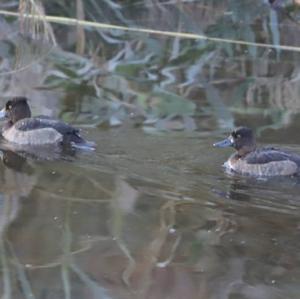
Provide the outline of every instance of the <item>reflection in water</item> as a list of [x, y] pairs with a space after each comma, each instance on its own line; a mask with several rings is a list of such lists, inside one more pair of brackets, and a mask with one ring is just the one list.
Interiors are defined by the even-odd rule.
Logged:
[[[66, 146], [62, 147], [58, 146], [39, 146], [29, 145], [31, 146], [21, 145], [17, 144], [5, 141], [6, 140], [1, 140], [1, 147], [4, 153], [8, 153], [12, 158], [14, 154], [13, 162], [15, 167], [19, 167], [17, 161], [20, 160], [20, 168], [21, 166], [21, 160], [23, 159], [26, 161], [27, 158], [31, 160], [43, 160], [50, 161], [62, 159], [70, 160], [77, 155], [75, 154], [81, 151], [81, 149], [76, 149], [70, 145], [71, 146]], [[83, 152], [87, 149], [82, 149]], [[4, 154], [4, 159], [6, 158]]]
[[[15, 201], [9, 201], [15, 212], [8, 215], [2, 235], [2, 257], [3, 279], [8, 280], [10, 288], [4, 290], [9, 298], [25, 298], [32, 294], [38, 299], [46, 295], [50, 298], [209, 298], [291, 298], [298, 288], [287, 276], [299, 276], [298, 269], [299, 257], [294, 256], [299, 244], [296, 229], [299, 224], [297, 213], [299, 207], [295, 199], [288, 208], [282, 201], [284, 187], [297, 194], [296, 184], [286, 182], [263, 181], [227, 175], [219, 170], [216, 161], [224, 161], [217, 150], [208, 157], [199, 157], [199, 150], [207, 149], [214, 138], [203, 138], [195, 145], [195, 139], [183, 137], [173, 145], [174, 137], [160, 136], [142, 139], [138, 130], [118, 131], [108, 133], [104, 131], [101, 136], [102, 148], [93, 155], [79, 155], [74, 163], [63, 160], [55, 161], [38, 161], [27, 159], [12, 152], [3, 152], [3, 165], [0, 169], [3, 174], [2, 196], [11, 199], [18, 194]], [[238, 201], [216, 196], [212, 189], [213, 184], [216, 190], [225, 190], [230, 197], [234, 193], [248, 196], [246, 201]], [[140, 152], [135, 152], [131, 146], [140, 142]], [[171, 147], [159, 156], [155, 153], [163, 147]], [[189, 156], [182, 155], [182, 150], [189, 146]], [[192, 171], [196, 163], [199, 167], [198, 174]], [[122, 152], [118, 157], [115, 151]]]
[[20, 156], [13, 152], [5, 150], [2, 150], [1, 153], [2, 162], [3, 162], [1, 169], [1, 205], [1, 235], [3, 238], [3, 233], [6, 228], [17, 216], [19, 210], [20, 202], [24, 197], [28, 196], [34, 185], [36, 181], [33, 171], [32, 167], [27, 163], [26, 159]]
[[25, 157], [21, 156], [14, 152], [9, 150], [1, 149], [1, 157], [3, 164], [9, 168], [14, 170], [17, 172], [28, 172], [32, 171], [32, 169], [28, 163]]
[[[0, 195], [0, 245], [2, 268], [2, 278], [4, 283], [3, 285], [2, 294], [3, 298], [12, 298], [13, 294], [12, 288], [13, 286], [11, 273], [18, 272], [21, 277], [25, 278], [24, 273], [24, 268], [19, 266], [18, 259], [14, 254], [14, 251], [7, 241], [7, 232], [9, 228], [16, 220], [20, 213], [22, 208], [23, 202], [30, 193], [36, 182], [36, 178], [33, 174], [33, 168], [27, 163], [26, 159], [10, 151], [5, 150], [1, 150], [1, 158], [3, 163], [0, 167], [0, 176], [1, 180]], [[24, 279], [19, 281], [24, 283]], [[28, 291], [29, 295], [32, 292]]]

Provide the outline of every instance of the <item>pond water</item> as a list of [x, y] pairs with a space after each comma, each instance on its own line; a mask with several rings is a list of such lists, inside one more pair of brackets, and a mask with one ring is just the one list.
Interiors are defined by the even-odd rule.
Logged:
[[[64, 49], [40, 49], [31, 41], [14, 34], [17, 25], [2, 19], [7, 35], [0, 42], [2, 61], [0, 72], [7, 72], [14, 64], [16, 71], [2, 76], [3, 105], [8, 97], [21, 94], [29, 97], [34, 114], [46, 114], [65, 120], [80, 128], [84, 137], [96, 143], [96, 151], [78, 151], [70, 153], [18, 152], [1, 143], [0, 183], [0, 287], [2, 298], [25, 298], [52, 299], [63, 298], [124, 299], [128, 298], [299, 299], [300, 293], [300, 179], [296, 177], [267, 179], [245, 177], [226, 173], [222, 165], [233, 151], [213, 148], [211, 144], [225, 137], [234, 126], [247, 125], [255, 129], [259, 143], [276, 145], [300, 153], [299, 52], [272, 49], [278, 43], [298, 47], [300, 27], [297, 23], [297, 6], [286, 15], [284, 10], [271, 8], [266, 1], [244, 1], [234, 1], [144, 1], [120, 5], [113, 1], [103, 1], [101, 15], [109, 22], [169, 31], [193, 32], [223, 38], [271, 44], [269, 48], [132, 33], [87, 30], [86, 37], [92, 50], [88, 58], [72, 53], [76, 43], [76, 29], [53, 24], [58, 41]], [[94, 1], [87, 1], [87, 10], [95, 12], [88, 17], [97, 19]], [[21, 46], [21, 58], [16, 59], [15, 52]], [[31, 65], [38, 55], [44, 58]]]

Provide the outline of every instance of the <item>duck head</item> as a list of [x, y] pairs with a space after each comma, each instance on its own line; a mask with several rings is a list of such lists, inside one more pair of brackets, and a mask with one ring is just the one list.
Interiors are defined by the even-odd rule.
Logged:
[[31, 112], [29, 106], [27, 102], [27, 98], [23, 97], [16, 97], [11, 100], [7, 101], [4, 108], [0, 111], [0, 118], [6, 118], [12, 124], [13, 124], [22, 119], [26, 118], [31, 117]]
[[240, 156], [242, 156], [256, 149], [256, 143], [254, 135], [251, 129], [246, 127], [240, 127], [231, 132], [231, 133], [228, 138], [219, 142], [213, 144], [214, 147], [218, 147], [222, 148], [227, 147], [232, 147], [237, 151]]

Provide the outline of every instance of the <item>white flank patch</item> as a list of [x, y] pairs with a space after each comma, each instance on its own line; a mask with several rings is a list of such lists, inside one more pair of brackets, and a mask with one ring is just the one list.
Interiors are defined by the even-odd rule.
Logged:
[[22, 145], [44, 145], [57, 144], [63, 140], [63, 135], [59, 133], [59, 132], [52, 128], [47, 128], [37, 129], [25, 131], [17, 130], [13, 127], [11, 127], [11, 128], [3, 132], [3, 137], [10, 142]]

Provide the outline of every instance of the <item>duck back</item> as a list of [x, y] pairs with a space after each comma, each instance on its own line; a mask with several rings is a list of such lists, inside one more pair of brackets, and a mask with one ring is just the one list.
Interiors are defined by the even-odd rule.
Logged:
[[250, 164], [263, 164], [272, 162], [287, 161], [291, 161], [295, 163], [299, 166], [300, 166], [300, 155], [286, 151], [283, 151], [279, 149], [272, 147], [266, 147], [259, 149], [252, 152], [246, 155], [244, 159]]

